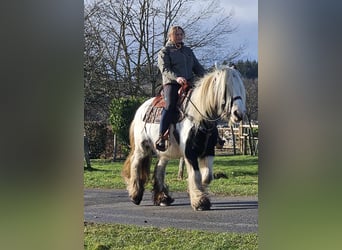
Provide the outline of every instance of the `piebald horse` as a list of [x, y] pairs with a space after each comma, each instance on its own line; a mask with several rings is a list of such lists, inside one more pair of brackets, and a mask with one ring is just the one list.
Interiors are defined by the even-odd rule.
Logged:
[[211, 206], [207, 188], [213, 178], [214, 147], [216, 143], [217, 135], [216, 122], [221, 119], [236, 123], [241, 121], [245, 113], [245, 105], [246, 97], [244, 85], [239, 72], [232, 68], [226, 67], [219, 69], [215, 69], [196, 82], [191, 93], [185, 97], [186, 107], [181, 111], [185, 118], [170, 126], [170, 130], [167, 150], [162, 152], [155, 149], [155, 142], [159, 136], [159, 124], [144, 122], [144, 117], [154, 98], [150, 98], [139, 107], [130, 126], [130, 139], [131, 151], [124, 164], [122, 174], [126, 182], [129, 196], [132, 202], [139, 205], [143, 197], [144, 187], [149, 178], [151, 161], [153, 152], [157, 155], [158, 161], [154, 169], [153, 182], [153, 201], [156, 206], [169, 206], [174, 200], [170, 195], [167, 186], [164, 181], [166, 165], [170, 159], [184, 157], [188, 176], [188, 190], [192, 208], [196, 210], [209, 210]]

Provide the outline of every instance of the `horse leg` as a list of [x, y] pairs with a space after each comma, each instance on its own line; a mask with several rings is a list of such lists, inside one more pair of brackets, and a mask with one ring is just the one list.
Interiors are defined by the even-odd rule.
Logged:
[[148, 181], [149, 177], [150, 166], [151, 162], [151, 158], [152, 158], [150, 154], [144, 155], [136, 151], [135, 151], [131, 158], [130, 173], [130, 177], [128, 181], [127, 189], [131, 200], [134, 204], [139, 205], [143, 197], [145, 183]]
[[213, 165], [214, 157], [212, 156], [207, 156], [203, 158], [200, 158], [199, 161], [199, 167], [201, 174], [202, 179], [201, 180], [202, 186], [205, 192], [207, 193], [207, 188], [213, 179]]
[[157, 163], [154, 170], [154, 174], [153, 178], [154, 182], [153, 187], [153, 199], [154, 205], [159, 206], [169, 206], [174, 200], [169, 194], [167, 185], [166, 185], [164, 181], [165, 179], [165, 169], [168, 162], [165, 158], [161, 158]]
[[211, 203], [207, 193], [206, 194], [205, 189], [202, 184], [202, 175], [200, 170], [199, 169], [198, 160], [194, 156], [191, 160], [191, 157], [190, 159], [186, 157], [185, 159], [187, 168], [188, 176], [188, 180], [189, 192], [191, 204], [194, 210], [200, 211], [205, 210], [209, 210], [211, 206]]

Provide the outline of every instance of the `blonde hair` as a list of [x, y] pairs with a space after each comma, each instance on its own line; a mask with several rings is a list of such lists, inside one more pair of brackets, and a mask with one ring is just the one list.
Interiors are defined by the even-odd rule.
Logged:
[[168, 38], [170, 41], [174, 41], [172, 39], [173, 35], [174, 37], [175, 35], [178, 30], [182, 31], [183, 35], [185, 35], [184, 29], [182, 27], [178, 26], [172, 26], [169, 30], [168, 34]]

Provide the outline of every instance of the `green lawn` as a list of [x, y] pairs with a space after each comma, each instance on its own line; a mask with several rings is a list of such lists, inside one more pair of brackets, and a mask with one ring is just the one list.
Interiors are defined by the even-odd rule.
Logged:
[[172, 249], [178, 250], [187, 249], [211, 250], [218, 249], [240, 249], [242, 250], [257, 249], [257, 234], [253, 233], [244, 234], [230, 233], [219, 233], [191, 230], [185, 230], [170, 228], [141, 227], [129, 225], [116, 225], [100, 224], [86, 223], [84, 229], [84, 249], [100, 250], [115, 249], [131, 249], [129, 250], [142, 249], [157, 250], [161, 249], [165, 250]]
[[[222, 178], [214, 179], [210, 185], [209, 189], [211, 193], [218, 195], [241, 196], [254, 196], [258, 194], [258, 156], [250, 156], [238, 155], [236, 156], [216, 156], [214, 163], [214, 175], [223, 176]], [[96, 170], [92, 171], [84, 171], [84, 184], [85, 188], [99, 188], [122, 189], [126, 188], [123, 178], [121, 177], [121, 173], [123, 162], [110, 162], [102, 160], [91, 160], [92, 166]], [[174, 192], [178, 191], [185, 192], [187, 189], [186, 170], [184, 174], [184, 180], [177, 180], [178, 168], [178, 160], [171, 160], [166, 169], [166, 183], [169, 187], [170, 191]], [[153, 186], [149, 182], [145, 190], [151, 190]], [[156, 161], [154, 158], [151, 167], [151, 171], [152, 173]]]

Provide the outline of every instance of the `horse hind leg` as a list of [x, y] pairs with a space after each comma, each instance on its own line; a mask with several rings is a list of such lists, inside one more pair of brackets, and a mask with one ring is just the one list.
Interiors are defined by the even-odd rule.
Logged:
[[145, 152], [140, 152], [139, 150], [135, 150], [133, 154], [126, 160], [125, 165], [129, 165], [125, 167], [129, 169], [129, 177], [125, 177], [127, 184], [127, 188], [131, 201], [138, 206], [141, 202], [145, 188], [145, 184], [149, 181], [150, 168], [152, 157], [151, 153], [149, 151]]
[[166, 184], [164, 183], [165, 177], [165, 169], [168, 162], [168, 160], [164, 159], [159, 159], [159, 160], [156, 165], [154, 170], [153, 181], [153, 192], [152, 198], [155, 206], [169, 206], [174, 200], [169, 194], [168, 188]]
[[149, 178], [149, 174], [151, 161], [151, 157], [152, 156], [148, 155], [140, 159], [140, 158], [137, 159], [137, 163], [133, 162], [131, 167], [135, 175], [132, 175], [128, 189], [129, 193], [129, 196], [134, 204], [139, 205], [143, 197], [143, 194], [145, 189], [145, 185], [147, 182]]

